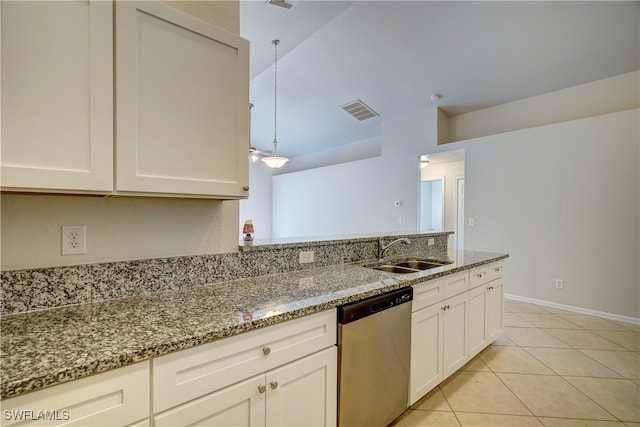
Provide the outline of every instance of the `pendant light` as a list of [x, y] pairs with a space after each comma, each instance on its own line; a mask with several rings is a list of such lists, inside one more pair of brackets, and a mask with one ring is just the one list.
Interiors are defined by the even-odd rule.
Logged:
[[280, 42], [277, 38], [271, 42], [274, 46], [275, 55], [274, 68], [274, 133], [273, 148], [271, 156], [265, 157], [261, 159], [267, 166], [271, 168], [276, 169], [280, 168], [286, 164], [289, 160], [288, 158], [279, 156], [277, 146], [278, 142], [277, 141], [277, 47]]

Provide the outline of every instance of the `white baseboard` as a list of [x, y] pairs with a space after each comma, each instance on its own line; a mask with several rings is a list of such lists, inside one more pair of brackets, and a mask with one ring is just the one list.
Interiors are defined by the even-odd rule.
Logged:
[[608, 319], [638, 325], [640, 325], [640, 318], [636, 318], [617, 314], [599, 311], [580, 307], [541, 300], [525, 297], [509, 294], [504, 294], [505, 299], [531, 303], [535, 304], [564, 310]]

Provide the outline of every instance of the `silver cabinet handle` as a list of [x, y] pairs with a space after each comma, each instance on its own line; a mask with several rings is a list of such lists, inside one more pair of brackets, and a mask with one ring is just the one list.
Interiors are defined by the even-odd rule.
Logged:
[[271, 351], [270, 347], [264, 347], [262, 350], [264, 356], [268, 356], [269, 355]]
[[278, 382], [274, 381], [271, 381], [270, 384], [271, 389], [274, 390], [278, 387]]
[[260, 394], [264, 394], [266, 391], [266, 386], [264, 384], [260, 384], [259, 386], [258, 384], [258, 390]]

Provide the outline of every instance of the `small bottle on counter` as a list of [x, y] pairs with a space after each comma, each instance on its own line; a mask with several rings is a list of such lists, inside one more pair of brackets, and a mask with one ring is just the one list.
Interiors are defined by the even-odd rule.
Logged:
[[252, 246], [253, 244], [254, 237], [253, 236], [254, 230], [251, 218], [250, 220], [246, 220], [244, 224], [242, 234], [243, 232], [243, 237], [244, 245], [247, 246]]

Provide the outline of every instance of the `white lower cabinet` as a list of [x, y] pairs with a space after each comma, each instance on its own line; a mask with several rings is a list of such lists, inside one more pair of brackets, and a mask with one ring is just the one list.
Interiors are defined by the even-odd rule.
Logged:
[[26, 426], [135, 426], [149, 425], [149, 391], [150, 371], [149, 362], [147, 361], [106, 372], [12, 398], [2, 400], [2, 427], [15, 425]]
[[411, 341], [410, 398], [410, 404], [414, 403], [436, 386], [443, 380], [443, 365], [442, 361], [443, 353], [442, 348], [443, 312], [440, 305], [436, 304], [413, 313], [412, 318]]
[[167, 355], [154, 359], [154, 417], [156, 426], [266, 426], [330, 426], [336, 423], [337, 380], [336, 317], [335, 310], [331, 310]]
[[468, 293], [464, 293], [448, 299], [441, 303], [443, 312], [443, 370], [444, 380], [452, 374], [460, 368], [469, 360], [468, 341], [469, 319], [469, 300]]
[[332, 426], [336, 424], [337, 387], [337, 347], [333, 346], [320, 352], [284, 366], [266, 374], [266, 426]]
[[475, 269], [414, 285], [414, 299], [412, 307], [412, 331], [409, 405], [413, 404], [448, 377], [459, 369], [473, 357], [502, 334], [503, 328], [503, 263], [493, 263]]
[[468, 341], [469, 301], [467, 292], [414, 312], [412, 316], [411, 361], [410, 392], [410, 404], [414, 403], [467, 362], [468, 358]]
[[469, 357], [472, 358], [497, 338], [503, 333], [503, 312], [504, 300], [503, 279], [502, 277], [483, 283], [474, 288], [469, 292], [470, 296], [470, 305], [469, 350]]
[[251, 378], [177, 407], [156, 416], [155, 421], [156, 426], [288, 426], [323, 426], [335, 424], [335, 409], [336, 348], [332, 347], [262, 375]]
[[265, 401], [264, 396], [258, 393], [258, 387], [264, 387], [264, 376], [259, 376], [247, 380], [187, 403], [155, 416], [155, 426], [190, 426], [194, 425], [203, 426], [263, 426], [265, 422]]

